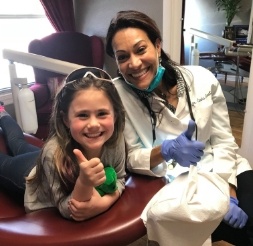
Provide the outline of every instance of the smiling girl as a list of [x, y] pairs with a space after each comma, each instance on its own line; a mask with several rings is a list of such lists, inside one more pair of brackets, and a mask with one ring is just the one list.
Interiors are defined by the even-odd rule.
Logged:
[[[24, 203], [27, 212], [50, 207], [57, 207], [63, 217], [80, 221], [88, 219], [105, 211], [120, 197], [125, 185], [125, 142], [122, 134], [124, 127], [124, 110], [119, 96], [109, 75], [101, 69], [87, 67], [75, 71], [68, 76], [65, 84], [56, 96], [51, 118], [51, 128], [49, 136], [42, 150], [25, 142], [22, 131], [10, 115], [5, 111], [2, 105], [0, 109], [0, 125], [13, 156], [0, 154], [0, 183], [11, 192], [25, 194]], [[112, 171], [116, 173], [115, 190], [101, 196], [97, 188], [106, 181], [105, 167], [112, 167]]]

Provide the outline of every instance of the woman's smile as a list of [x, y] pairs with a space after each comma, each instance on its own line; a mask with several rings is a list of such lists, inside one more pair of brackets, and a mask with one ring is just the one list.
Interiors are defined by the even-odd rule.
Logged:
[[140, 72], [136, 72], [129, 74], [134, 78], [140, 78], [144, 75], [147, 74], [148, 70], [148, 68], [144, 68], [146, 69], [142, 69]]
[[129, 27], [118, 31], [113, 38], [113, 48], [118, 66], [119, 70], [124, 78], [130, 83], [136, 87], [140, 89], [144, 89], [148, 88], [151, 82], [156, 74], [159, 61], [160, 49], [160, 41], [155, 45], [151, 42], [147, 35], [143, 30], [136, 28]]

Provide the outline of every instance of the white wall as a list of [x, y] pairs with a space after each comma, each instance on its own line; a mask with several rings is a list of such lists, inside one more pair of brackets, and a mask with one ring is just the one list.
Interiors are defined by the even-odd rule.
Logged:
[[[110, 21], [115, 15], [118, 11], [123, 10], [128, 10], [132, 9], [141, 11], [145, 13], [155, 20], [162, 33], [163, 27], [163, 0], [99, 0], [75, 0], [74, 3], [75, 9], [76, 25], [77, 31], [79, 31], [89, 35], [96, 35], [105, 38]], [[105, 58], [105, 68], [112, 76], [116, 76], [116, 68], [115, 63], [112, 58], [106, 55]]]
[[[218, 11], [214, 0], [186, 0], [184, 28], [187, 30], [188, 28], [192, 27], [211, 34], [221, 36], [226, 22], [225, 18], [224, 11]], [[241, 5], [242, 6], [240, 11], [234, 18], [231, 25], [248, 25], [249, 21], [251, 5], [252, 0], [242, 0]], [[195, 38], [196, 42], [198, 42], [198, 49], [202, 52], [217, 52], [218, 45], [213, 42], [199, 38]], [[191, 40], [190, 39], [191, 36], [185, 33], [185, 60], [188, 65], [189, 58], [189, 49]], [[201, 65], [206, 67], [208, 66], [204, 61]]]
[[[249, 162], [252, 168], [253, 168], [253, 153], [252, 149], [253, 129], [252, 125], [253, 119], [253, 106], [252, 108], [253, 102], [253, 73], [251, 73], [250, 76], [249, 81], [247, 98], [245, 114], [244, 121], [242, 137], [242, 141], [241, 145], [240, 154], [246, 158]], [[251, 60], [251, 71], [253, 71], [253, 57]]]
[[[93, 34], [105, 38], [108, 26], [111, 19], [118, 11], [122, 10], [133, 9], [141, 11], [147, 14], [155, 20], [163, 36], [163, 47], [171, 56], [175, 60], [179, 63], [180, 49], [180, 45], [181, 41], [178, 34], [180, 30], [180, 22], [181, 14], [180, 9], [182, 0], [107, 0], [74, 0], [75, 9], [76, 25], [78, 31], [91, 35]], [[187, 30], [190, 26], [212, 34], [221, 36], [225, 25], [224, 11], [218, 11], [214, 1], [206, 0], [186, 0], [184, 27]], [[249, 24], [250, 9], [252, 0], [242, 0], [242, 7], [240, 13], [234, 17], [232, 24]], [[198, 49], [199, 47], [200, 52], [216, 52], [218, 45], [207, 40], [195, 38], [199, 44]], [[116, 68], [112, 58], [105, 56], [105, 67], [114, 77]], [[188, 63], [189, 59], [190, 35], [185, 34], [185, 62]], [[201, 60], [201, 65], [208, 67], [213, 65], [213, 61], [205, 61]]]
[[181, 42], [182, 42], [181, 38], [182, 32], [181, 34], [182, 26], [182, 0], [163, 0], [163, 50], [170, 55], [170, 58], [179, 64], [180, 64], [181, 60]]

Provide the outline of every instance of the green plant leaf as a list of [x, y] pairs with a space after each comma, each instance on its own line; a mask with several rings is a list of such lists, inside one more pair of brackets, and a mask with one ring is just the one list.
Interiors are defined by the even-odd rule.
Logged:
[[225, 16], [227, 25], [230, 26], [231, 23], [234, 17], [238, 12], [240, 10], [241, 6], [240, 7], [241, 0], [215, 0], [215, 1], [218, 11], [223, 10], [221, 11], [225, 11]]

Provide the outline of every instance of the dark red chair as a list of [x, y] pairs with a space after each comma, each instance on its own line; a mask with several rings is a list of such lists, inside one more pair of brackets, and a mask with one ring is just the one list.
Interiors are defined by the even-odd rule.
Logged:
[[[77, 64], [87, 66], [91, 66], [103, 68], [104, 62], [104, 44], [102, 38], [95, 36], [90, 36], [77, 32], [57, 32], [45, 37], [40, 40], [36, 39], [30, 42], [28, 49], [29, 53], [32, 53]], [[49, 129], [48, 124], [52, 108], [52, 101], [54, 94], [55, 83], [61, 82], [64, 78], [64, 75], [36, 68], [34, 68], [35, 80], [35, 84], [30, 88], [34, 92], [38, 123], [38, 130], [35, 135], [37, 137], [41, 139], [46, 139]]]
[[[0, 245], [17, 246], [97, 246], [125, 246], [137, 240], [146, 234], [146, 229], [140, 217], [142, 211], [147, 203], [158, 190], [164, 186], [165, 182], [164, 178], [154, 178], [145, 176], [130, 174], [127, 179], [126, 188], [121, 197], [110, 209], [102, 214], [87, 221], [81, 222], [70, 221], [63, 218], [56, 209], [52, 208], [40, 210], [27, 214], [25, 213], [23, 204], [15, 199], [15, 193], [12, 197], [0, 188], [0, 200], [1, 204], [0, 215]], [[41, 140], [26, 134], [26, 140], [38, 146], [42, 146], [43, 142]], [[0, 152], [5, 153], [7, 150], [0, 130]]]

